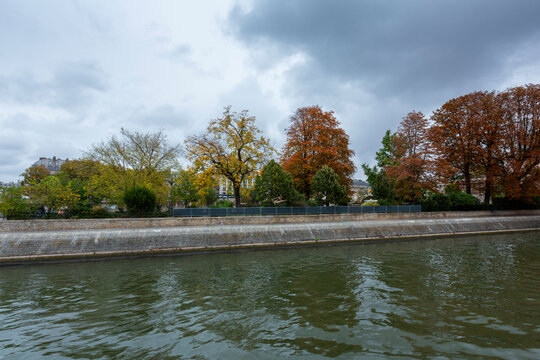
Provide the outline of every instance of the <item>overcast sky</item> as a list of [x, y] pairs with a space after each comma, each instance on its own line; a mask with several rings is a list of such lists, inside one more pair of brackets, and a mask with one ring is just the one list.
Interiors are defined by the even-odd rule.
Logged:
[[[375, 1], [349, 0], [291, 0], [110, 1], [36, 1], [3, 0], [0, 4], [0, 181], [17, 180], [20, 173], [40, 157], [76, 158], [92, 144], [119, 132], [121, 127], [139, 131], [166, 131], [171, 143], [182, 142], [185, 137], [203, 130], [210, 119], [218, 117], [229, 103], [236, 112], [247, 108], [257, 119], [258, 125], [278, 149], [282, 147], [289, 116], [299, 107], [317, 104], [327, 110], [333, 110], [350, 137], [357, 167], [364, 162], [371, 163], [386, 129], [394, 131], [404, 115], [413, 110], [429, 114], [449, 99], [476, 90], [500, 90], [517, 85], [540, 82], [540, 1], [536, 0], [439, 0]], [[356, 177], [365, 178], [359, 169]]]

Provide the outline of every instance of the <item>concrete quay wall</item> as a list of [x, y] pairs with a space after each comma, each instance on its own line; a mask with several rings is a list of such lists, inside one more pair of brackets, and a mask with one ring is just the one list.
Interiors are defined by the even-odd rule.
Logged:
[[78, 258], [142, 256], [171, 253], [200, 252], [246, 248], [327, 244], [342, 242], [373, 242], [422, 237], [451, 236], [480, 233], [521, 231], [540, 231], [540, 215], [522, 215], [520, 216], [504, 216], [447, 218], [399, 219], [368, 219], [351, 221], [259, 224], [151, 227], [141, 228], [35, 231], [0, 232], [0, 264], [19, 263], [30, 261], [62, 260]]
[[156, 228], [187, 226], [241, 225], [271, 224], [309, 223], [332, 222], [344, 222], [370, 220], [426, 219], [463, 218], [502, 216], [515, 216], [540, 215], [540, 210], [517, 210], [515, 211], [482, 211], [460, 212], [402, 213], [379, 213], [345, 214], [303, 215], [240, 216], [218, 217], [185, 217], [163, 218], [125, 218], [103, 219], [57, 219], [47, 220], [43, 219], [35, 220], [8, 220], [0, 221], [0, 232], [39, 231], [70, 230], [111, 229]]

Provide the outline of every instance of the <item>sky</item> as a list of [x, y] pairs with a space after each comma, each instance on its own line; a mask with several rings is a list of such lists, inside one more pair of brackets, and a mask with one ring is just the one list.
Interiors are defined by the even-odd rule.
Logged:
[[277, 0], [122, 1], [2, 0], [0, 4], [0, 181], [16, 181], [21, 173], [40, 157], [79, 158], [90, 146], [119, 133], [121, 128], [144, 132], [165, 131], [171, 144], [182, 143], [187, 136], [202, 133], [211, 119], [219, 117], [228, 104], [235, 112], [247, 109], [256, 117], [258, 126], [278, 150], [282, 148], [290, 117], [298, 107], [316, 105], [332, 111], [350, 137], [350, 146], [355, 152], [356, 178], [365, 178], [360, 168], [361, 163], [372, 163], [386, 129], [396, 130], [402, 117], [414, 110], [429, 115], [450, 99], [476, 90], [500, 90], [529, 83], [540, 83], [540, 0], [409, 0], [405, 1], [341, 0]]

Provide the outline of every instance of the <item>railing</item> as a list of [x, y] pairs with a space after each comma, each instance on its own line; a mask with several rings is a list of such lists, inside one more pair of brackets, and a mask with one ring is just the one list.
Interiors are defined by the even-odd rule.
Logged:
[[239, 216], [284, 215], [309, 215], [332, 214], [378, 213], [400, 213], [421, 212], [421, 205], [397, 205], [395, 206], [331, 206], [327, 207], [323, 206], [295, 207], [251, 207], [229, 208], [188, 208], [182, 209], [178, 208], [173, 210], [173, 216], [177, 217], [224, 216]]

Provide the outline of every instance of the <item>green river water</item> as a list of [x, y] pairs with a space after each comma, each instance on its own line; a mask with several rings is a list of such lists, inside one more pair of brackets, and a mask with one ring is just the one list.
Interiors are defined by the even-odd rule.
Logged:
[[324, 358], [365, 359], [540, 359], [540, 232], [373, 244], [258, 251], [173, 257], [0, 267], [0, 359], [96, 359], [100, 358], [141, 359], [320, 359]]

